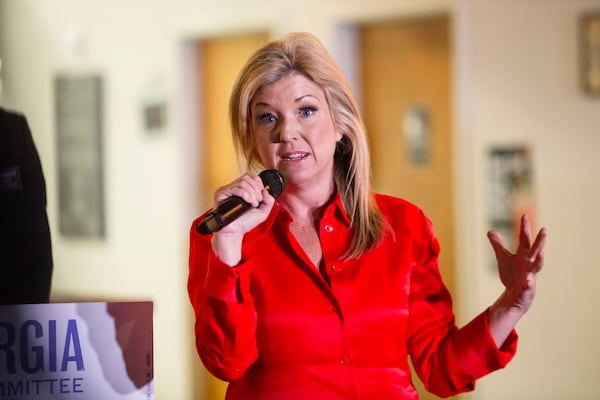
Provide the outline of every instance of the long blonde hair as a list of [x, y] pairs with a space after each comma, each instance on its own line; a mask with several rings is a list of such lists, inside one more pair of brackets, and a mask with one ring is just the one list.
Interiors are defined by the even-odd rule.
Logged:
[[236, 150], [244, 156], [249, 169], [258, 169], [261, 164], [252, 130], [250, 105], [253, 97], [260, 88], [275, 82], [291, 73], [301, 74], [322, 88], [332, 114], [335, 126], [343, 133], [343, 138], [337, 144], [334, 156], [334, 180], [343, 204], [352, 224], [353, 236], [351, 246], [345, 257], [353, 258], [376, 246], [383, 233], [385, 223], [371, 191], [370, 159], [365, 127], [352, 91], [337, 64], [319, 40], [313, 35], [306, 33], [290, 33], [278, 40], [272, 41], [255, 52], [241, 70], [234, 85], [229, 106], [232, 132]]

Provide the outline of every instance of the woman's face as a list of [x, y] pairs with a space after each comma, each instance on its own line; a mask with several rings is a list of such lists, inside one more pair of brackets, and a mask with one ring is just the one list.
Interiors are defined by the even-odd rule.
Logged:
[[334, 124], [328, 104], [321, 88], [310, 80], [300, 74], [290, 74], [258, 91], [251, 102], [252, 124], [259, 157], [266, 168], [276, 168], [286, 177], [286, 184], [300, 184], [304, 183], [330, 185], [333, 181], [333, 159], [336, 143], [342, 136]]

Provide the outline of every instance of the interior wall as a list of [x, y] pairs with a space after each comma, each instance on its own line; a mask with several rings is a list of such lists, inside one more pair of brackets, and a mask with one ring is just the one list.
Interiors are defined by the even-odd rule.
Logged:
[[[344, 51], [337, 35], [338, 24], [441, 11], [455, 15], [456, 176], [457, 282], [461, 298], [461, 323], [481, 310], [499, 293], [498, 280], [487, 264], [485, 154], [490, 145], [525, 141], [533, 150], [538, 219], [550, 229], [545, 269], [540, 277], [538, 298], [530, 314], [518, 325], [521, 338], [518, 356], [507, 369], [479, 381], [473, 400], [498, 400], [596, 399], [600, 397], [600, 346], [594, 336], [600, 327], [594, 316], [600, 314], [599, 262], [593, 230], [599, 223], [600, 166], [594, 150], [599, 148], [600, 101], [583, 96], [578, 87], [577, 16], [585, 9], [600, 9], [600, 0], [495, 1], [491, 0], [370, 0], [306, 1], [301, 9], [287, 2], [268, 0], [258, 3], [239, 0], [216, 2], [186, 0], [154, 1], [0, 0], [0, 56], [3, 60], [1, 105], [27, 114], [46, 176], [55, 268], [53, 291], [55, 299], [149, 299], [155, 301], [155, 390], [157, 399], [193, 399], [193, 383], [201, 378], [191, 374], [190, 364], [196, 360], [186, 288], [188, 227], [193, 217], [201, 212], [190, 187], [199, 173], [189, 170], [190, 158], [198, 156], [189, 129], [196, 121], [186, 113], [189, 107], [182, 43], [190, 39], [231, 32], [265, 30], [277, 35], [290, 30], [307, 30], [317, 34], [336, 56]], [[53, 80], [57, 73], [79, 73], [99, 72], [105, 81], [105, 119], [104, 142], [108, 237], [102, 240], [77, 240], [62, 238], [57, 230], [57, 189]], [[168, 124], [164, 134], [149, 137], [143, 129], [140, 108], [145, 98], [158, 95], [166, 100]]]
[[600, 398], [600, 384], [595, 377], [600, 376], [600, 348], [595, 337], [600, 325], [594, 316], [600, 315], [600, 256], [595, 249], [597, 236], [593, 231], [600, 221], [600, 213], [596, 205], [600, 200], [600, 163], [598, 158], [600, 117], [600, 98], [587, 96], [580, 91], [577, 23], [582, 12], [600, 9], [600, 1], [569, 0], [565, 1], [476, 0], [460, 2], [456, 10], [457, 110], [459, 145], [457, 152], [458, 223], [461, 227], [458, 240], [465, 298], [460, 303], [467, 305], [462, 315], [472, 315], [494, 299], [500, 289], [496, 273], [487, 263], [491, 254], [486, 238], [488, 202], [486, 153], [492, 146], [518, 144], [528, 146], [532, 152], [536, 220], [548, 228], [544, 269], [539, 277], [536, 303], [518, 326], [520, 341], [518, 354], [507, 368], [480, 381], [472, 399], [513, 399], [556, 400], [569, 398], [590, 400]]

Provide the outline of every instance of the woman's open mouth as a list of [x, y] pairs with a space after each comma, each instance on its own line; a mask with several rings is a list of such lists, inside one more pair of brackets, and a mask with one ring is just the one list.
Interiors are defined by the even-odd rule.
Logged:
[[293, 153], [288, 153], [281, 155], [282, 160], [289, 161], [294, 161], [303, 159], [307, 157], [308, 157], [308, 153], [304, 152], [295, 152]]

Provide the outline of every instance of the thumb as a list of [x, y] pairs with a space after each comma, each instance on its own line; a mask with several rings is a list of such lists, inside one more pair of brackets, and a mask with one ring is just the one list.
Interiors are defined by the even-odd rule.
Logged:
[[504, 241], [500, 233], [495, 230], [490, 230], [487, 234], [488, 239], [495, 253], [497, 260], [506, 252]]

